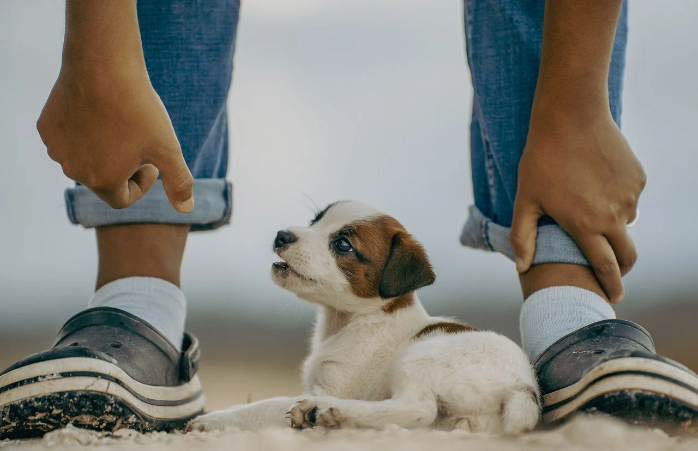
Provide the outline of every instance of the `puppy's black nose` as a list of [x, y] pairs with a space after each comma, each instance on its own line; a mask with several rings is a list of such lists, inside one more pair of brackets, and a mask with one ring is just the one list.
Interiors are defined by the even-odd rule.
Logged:
[[277, 231], [277, 235], [274, 241], [274, 250], [291, 244], [297, 241], [297, 237], [291, 233], [285, 230]]

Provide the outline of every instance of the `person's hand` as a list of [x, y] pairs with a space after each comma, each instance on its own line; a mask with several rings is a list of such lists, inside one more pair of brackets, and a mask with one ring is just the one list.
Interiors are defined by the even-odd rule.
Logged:
[[151, 85], [144, 60], [138, 22], [136, 0], [126, 0], [102, 2], [75, 0], [66, 0], [66, 24], [61, 71], [37, 122], [37, 128], [51, 158], [60, 164], [66, 176], [86, 186], [113, 208], [125, 208], [137, 201], [154, 185], [160, 171], [164, 189], [173, 207], [181, 212], [189, 212], [193, 207], [193, 178], [187, 167], [169, 117], [159, 97]]
[[527, 142], [518, 169], [518, 187], [514, 208], [514, 214], [510, 238], [516, 259], [517, 271], [524, 273], [530, 268], [534, 255], [538, 221], [543, 214], [552, 217], [580, 246], [605, 292], [611, 302], [620, 302], [625, 294], [621, 279], [633, 266], [637, 258], [636, 248], [627, 232], [627, 225], [635, 218], [639, 197], [646, 183], [646, 176], [641, 165], [609, 113], [581, 117], [551, 109], [534, 107]]
[[152, 87], [144, 67], [121, 67], [114, 70], [96, 71], [89, 67], [74, 68], [65, 63], [37, 122], [37, 128], [51, 158], [60, 164], [66, 176], [86, 186], [113, 208], [125, 208], [137, 201], [150, 189], [157, 179], [159, 170], [162, 174], [163, 186], [173, 207], [183, 213], [193, 209], [193, 178], [187, 167], [168, 115], [159, 97]]

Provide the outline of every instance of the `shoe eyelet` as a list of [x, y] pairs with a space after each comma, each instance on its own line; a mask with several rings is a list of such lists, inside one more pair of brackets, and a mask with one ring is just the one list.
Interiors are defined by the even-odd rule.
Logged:
[[122, 344], [118, 342], [112, 342], [114, 343], [110, 343], [110, 347], [114, 348], [118, 348], [117, 349], [122, 347]]
[[75, 347], [73, 346], [78, 346], [79, 344], [78, 342], [74, 342], [70, 344], [67, 346]]
[[605, 351], [603, 350], [595, 350], [591, 353], [597, 355], [605, 354]]

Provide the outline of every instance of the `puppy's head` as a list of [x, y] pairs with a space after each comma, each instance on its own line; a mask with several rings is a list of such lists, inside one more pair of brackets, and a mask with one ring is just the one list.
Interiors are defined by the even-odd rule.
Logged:
[[307, 227], [292, 227], [278, 232], [273, 249], [284, 261], [272, 264], [272, 278], [280, 286], [311, 302], [325, 304], [339, 310], [353, 312], [384, 306], [388, 302], [434, 282], [435, 277], [425, 252], [397, 220], [368, 205], [353, 200], [332, 204], [316, 216]]

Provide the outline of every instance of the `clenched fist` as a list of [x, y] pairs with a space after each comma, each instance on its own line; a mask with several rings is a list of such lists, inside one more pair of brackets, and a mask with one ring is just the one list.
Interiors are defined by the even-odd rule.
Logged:
[[160, 172], [165, 191], [173, 207], [181, 212], [189, 212], [193, 207], [193, 178], [187, 167], [169, 117], [162, 102], [150, 83], [142, 53], [135, 0], [125, 0], [106, 2], [89, 2], [69, 0], [66, 11], [66, 33], [61, 71], [37, 122], [37, 128], [51, 158], [60, 164], [66, 176], [87, 187], [113, 208], [125, 208], [137, 201], [152, 187]]

